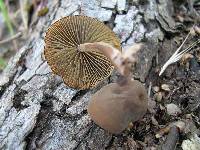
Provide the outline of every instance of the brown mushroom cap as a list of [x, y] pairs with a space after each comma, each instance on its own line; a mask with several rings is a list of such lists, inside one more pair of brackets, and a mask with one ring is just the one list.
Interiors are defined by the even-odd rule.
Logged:
[[123, 131], [128, 125], [131, 122], [137, 121], [137, 120], [141, 119], [146, 112], [148, 103], [147, 93], [144, 86], [139, 82], [134, 80], [130, 80], [127, 84], [123, 86], [119, 86], [119, 84], [115, 83], [108, 84], [108, 85], [104, 87], [92, 96], [88, 106], [88, 112], [93, 121], [98, 125], [106, 130], [107, 130], [112, 133], [119, 133]]
[[101, 81], [106, 78], [110, 75], [114, 68], [110, 61], [106, 56], [99, 52], [94, 49], [90, 49], [86, 51], [80, 51], [80, 44], [98, 42], [103, 42], [108, 43], [116, 48], [120, 51], [120, 40], [116, 36], [112, 30], [111, 30], [101, 22], [96, 19], [84, 16], [69, 16], [61, 19], [52, 24], [49, 28], [46, 34], [45, 39], [45, 48], [44, 53], [45, 57], [53, 72], [54, 73], [62, 77], [66, 85], [73, 88], [82, 89], [86, 89], [91, 88], [97, 85]]

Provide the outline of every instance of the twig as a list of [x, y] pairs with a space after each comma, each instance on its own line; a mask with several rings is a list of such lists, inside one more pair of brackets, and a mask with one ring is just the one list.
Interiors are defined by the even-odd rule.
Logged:
[[161, 150], [175, 150], [177, 141], [178, 141], [179, 137], [179, 131], [178, 127], [174, 126], [172, 126], [169, 131], [169, 135], [168, 133], [167, 138], [165, 142], [161, 147]]
[[20, 37], [22, 34], [23, 33], [19, 32], [18, 33], [4, 40], [0, 41], [0, 45], [3, 44], [7, 43], [16, 39]]
[[192, 50], [196, 45], [200, 43], [200, 39], [199, 39], [193, 43], [188, 47], [182, 51], [180, 52], [179, 52], [188, 38], [189, 38], [189, 36], [191, 33], [191, 31], [190, 31], [183, 42], [180, 46], [175, 52], [163, 66], [161, 69], [160, 73], [159, 74], [160, 77], [164, 71], [165, 71], [168, 66], [176, 62], [181, 59], [182, 56], [186, 53]]
[[22, 0], [18, 1], [20, 2], [20, 7], [21, 15], [25, 30], [29, 29], [28, 28], [28, 13], [26, 9], [25, 10], [25, 6], [27, 6], [29, 2], [28, 0]]
[[150, 82], [148, 90], [148, 97], [150, 97], [151, 93], [152, 86], [152, 82]]
[[189, 32], [182, 44], [180, 46], [175, 52], [163, 66], [161, 69], [160, 73], [159, 74], [160, 77], [164, 71], [165, 71], [167, 67], [173, 63], [175, 63], [177, 60], [177, 55], [180, 50], [181, 49], [188, 38], [191, 32]]

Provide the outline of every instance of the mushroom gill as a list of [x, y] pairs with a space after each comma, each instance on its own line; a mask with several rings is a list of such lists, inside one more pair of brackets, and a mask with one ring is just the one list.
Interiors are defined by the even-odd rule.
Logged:
[[73, 88], [80, 89], [88, 89], [94, 87], [101, 81], [106, 78], [110, 75], [114, 68], [111, 62], [105, 55], [94, 48], [90, 48], [86, 50], [81, 50], [81, 44], [87, 43], [102, 42], [107, 43], [111, 45], [120, 51], [120, 41], [117, 37], [112, 30], [111, 30], [101, 22], [96, 19], [85, 16], [67, 16], [57, 21], [50, 26], [46, 34], [45, 39], [45, 47], [44, 52], [45, 58], [50, 66], [53, 72], [54, 73], [62, 77], [66, 85]]

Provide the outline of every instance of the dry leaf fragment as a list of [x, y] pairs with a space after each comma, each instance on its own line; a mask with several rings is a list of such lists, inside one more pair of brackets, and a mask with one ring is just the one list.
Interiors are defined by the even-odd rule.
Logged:
[[154, 92], [159, 92], [160, 90], [161, 89], [157, 86], [154, 86], [153, 89]]
[[161, 87], [162, 90], [166, 91], [170, 91], [170, 86], [167, 84], [162, 84]]
[[200, 28], [198, 26], [194, 26], [194, 29], [196, 33], [200, 35]]
[[193, 54], [187, 53], [186, 54], [185, 53], [181, 59], [181, 62], [180, 63], [184, 65], [185, 64], [191, 59], [195, 56], [191, 55]]
[[154, 95], [155, 99], [157, 102], [161, 102], [161, 101], [163, 97], [162, 92], [159, 92]]

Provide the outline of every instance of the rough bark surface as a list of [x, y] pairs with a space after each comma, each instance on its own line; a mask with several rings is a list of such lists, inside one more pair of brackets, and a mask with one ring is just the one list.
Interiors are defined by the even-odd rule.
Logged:
[[83, 91], [79, 91], [65, 86], [60, 77], [53, 75], [43, 56], [44, 42], [45, 32], [51, 24], [62, 17], [70, 15], [85, 15], [97, 18], [107, 24], [121, 38], [122, 46], [127, 47], [136, 42], [145, 42], [145, 48], [139, 53], [139, 62], [134, 73], [134, 77], [144, 83], [149, 73], [152, 66], [152, 58], [157, 56], [159, 48], [159, 43], [163, 40], [164, 36], [162, 29], [168, 32], [177, 32], [176, 26], [171, 16], [173, 12], [171, 5], [171, 1], [159, 0], [159, 4], [157, 0], [148, 0], [141, 3], [137, 1], [130, 2], [123, 0], [114, 0], [111, 2], [108, 0], [99, 1], [99, 0], [54, 0], [48, 2], [49, 11], [47, 15], [39, 18], [34, 24], [31, 29], [29, 38], [25, 44], [11, 60], [0, 79], [0, 149], [18, 150], [25, 149], [39, 149], [50, 150], [65, 149], [69, 150], [74, 149], [93, 149], [91, 150], [111, 149], [113, 145], [117, 145], [117, 141], [113, 140], [113, 136], [97, 126], [93, 123], [87, 113], [86, 108], [91, 95], [103, 86], [115, 80], [116, 72], [108, 79], [102, 83], [95, 89]]

